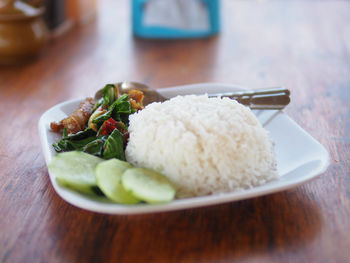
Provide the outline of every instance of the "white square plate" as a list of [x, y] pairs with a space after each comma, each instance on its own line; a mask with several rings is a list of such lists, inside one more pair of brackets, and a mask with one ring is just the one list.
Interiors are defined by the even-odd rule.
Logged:
[[[168, 204], [154, 205], [146, 204], [128, 205], [124, 205], [113, 203], [103, 198], [92, 198], [72, 191], [58, 185], [54, 176], [50, 174], [50, 180], [56, 192], [65, 200], [72, 205], [88, 210], [102, 213], [115, 214], [130, 214], [156, 212], [175, 210], [218, 204], [260, 196], [284, 190], [306, 182], [314, 178], [325, 171], [329, 164], [329, 157], [328, 153], [324, 147], [285, 114], [281, 111], [269, 110], [259, 110], [254, 112], [262, 124], [270, 133], [271, 138], [275, 143], [275, 150], [279, 179], [270, 182], [261, 186], [247, 190], [216, 195], [175, 200]], [[50, 131], [49, 124], [53, 121], [58, 121], [70, 115], [78, 106], [81, 100], [71, 100], [57, 105], [46, 111], [41, 117], [39, 123], [39, 132], [45, 159], [48, 164], [56, 153], [51, 144], [58, 141], [62, 137], [58, 134]], [[178, 95], [211, 93], [235, 91], [243, 89], [236, 86], [213, 83], [197, 84], [161, 89], [158, 92], [169, 98]]]

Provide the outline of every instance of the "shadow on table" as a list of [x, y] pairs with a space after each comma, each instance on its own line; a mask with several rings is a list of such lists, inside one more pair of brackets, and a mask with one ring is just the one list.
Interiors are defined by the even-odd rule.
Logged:
[[[272, 257], [274, 253], [293, 251], [311, 242], [320, 230], [322, 222], [319, 210], [316, 203], [303, 195], [302, 191], [288, 191], [280, 193], [248, 200], [204, 208], [155, 214], [124, 216], [103, 215], [84, 211], [68, 205], [52, 204], [51, 222], [49, 226], [49, 230], [55, 240], [60, 243], [55, 245], [58, 255], [68, 262], [92, 262], [97, 259], [102, 262], [170, 262], [190, 261], [203, 262], [215, 262], [221, 260], [235, 260], [258, 256], [263, 257]], [[63, 202], [58, 196], [53, 202]], [[61, 207], [61, 211], [55, 211], [54, 207]]]

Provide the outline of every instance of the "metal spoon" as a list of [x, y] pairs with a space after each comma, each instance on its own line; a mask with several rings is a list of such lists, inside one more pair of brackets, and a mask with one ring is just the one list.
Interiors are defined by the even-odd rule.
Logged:
[[[240, 91], [225, 93], [220, 93], [208, 94], [209, 97], [227, 97], [236, 100], [240, 103], [244, 105], [248, 106], [252, 109], [282, 109], [289, 104], [290, 100], [290, 92], [288, 89], [280, 88], [271, 88], [267, 89], [263, 89], [244, 91]], [[144, 94], [144, 99], [143, 103], [145, 106], [151, 103], [156, 102], [163, 102], [169, 99], [160, 94], [155, 90], [150, 88], [146, 85], [140, 83], [134, 82], [125, 82], [116, 83], [115, 85], [120, 93], [126, 93], [130, 90], [135, 89], [141, 90]], [[102, 90], [96, 91], [95, 98], [96, 100], [102, 97]]]

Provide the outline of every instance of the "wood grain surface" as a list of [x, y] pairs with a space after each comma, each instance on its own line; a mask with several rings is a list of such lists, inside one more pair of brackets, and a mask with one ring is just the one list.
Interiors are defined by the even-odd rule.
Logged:
[[[129, 0], [102, 0], [97, 20], [75, 29], [51, 43], [37, 59], [30, 64], [0, 68], [0, 262], [242, 262], [350, 262], [350, 123], [350, 1], [222, 1], [222, 31], [218, 36], [209, 39], [168, 41], [136, 39], [131, 32]], [[132, 80], [146, 83], [155, 88], [201, 82], [219, 82], [239, 84], [251, 88], [259, 88], [281, 85], [291, 90], [293, 100], [285, 112], [327, 148], [331, 157], [329, 169], [316, 179], [294, 189], [253, 199], [208, 207], [166, 213], [125, 216], [104, 215], [78, 209], [63, 201], [55, 192], [50, 183], [39, 140], [37, 125], [43, 111], [62, 101], [89, 96], [106, 83], [123, 80]]]

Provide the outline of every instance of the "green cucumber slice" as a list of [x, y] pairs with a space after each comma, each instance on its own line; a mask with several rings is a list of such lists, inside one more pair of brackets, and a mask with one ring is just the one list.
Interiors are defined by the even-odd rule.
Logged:
[[120, 176], [121, 178], [122, 173], [128, 169], [133, 167], [132, 165], [126, 162], [116, 159], [112, 159], [99, 163], [96, 167], [95, 173], [96, 173], [97, 184], [101, 190], [107, 197], [116, 202], [124, 204], [134, 204], [140, 202], [140, 200], [132, 195], [131, 193], [125, 190], [120, 181]]
[[77, 191], [84, 193], [91, 194], [95, 194], [94, 188], [97, 186], [94, 172], [96, 165], [104, 160], [95, 156], [83, 152], [77, 151], [71, 151], [58, 154], [54, 157], [48, 166], [49, 173], [54, 175], [59, 185], [70, 188]]
[[125, 171], [121, 176], [121, 182], [123, 186], [127, 191], [131, 191], [134, 196], [142, 200], [152, 204], [167, 203], [174, 199], [175, 194], [175, 190], [172, 186], [169, 180], [163, 175], [150, 169], [142, 168], [132, 168]]

